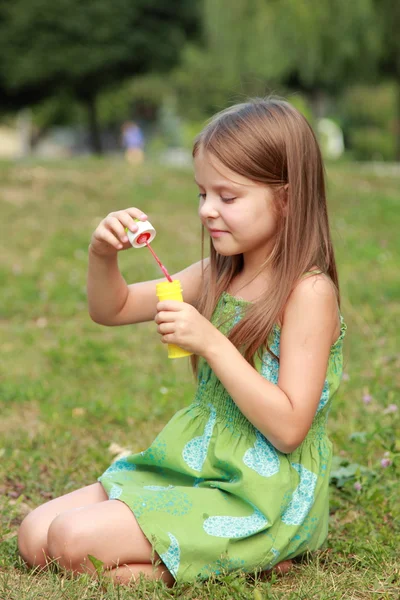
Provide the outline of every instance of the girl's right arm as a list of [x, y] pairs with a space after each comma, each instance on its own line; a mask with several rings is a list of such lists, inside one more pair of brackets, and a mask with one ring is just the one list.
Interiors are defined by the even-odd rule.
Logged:
[[[118, 252], [132, 247], [126, 235], [125, 226], [134, 232], [137, 228], [135, 218], [144, 221], [148, 218], [137, 207], [110, 213], [99, 225], [93, 234], [89, 248], [89, 262], [87, 284], [89, 314], [94, 321], [100, 324], [113, 326], [136, 323], [153, 320], [157, 312], [156, 307], [158, 300], [156, 294], [156, 284], [166, 279], [160, 279], [127, 285], [119, 270], [118, 263]], [[203, 266], [207, 266], [208, 260], [193, 264], [172, 277], [181, 281], [184, 301], [190, 304], [195, 304], [199, 296], [201, 288]]]

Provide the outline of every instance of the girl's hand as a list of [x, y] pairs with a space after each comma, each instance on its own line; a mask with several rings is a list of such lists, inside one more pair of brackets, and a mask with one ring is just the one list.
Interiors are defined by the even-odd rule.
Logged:
[[90, 247], [93, 252], [102, 256], [114, 256], [118, 251], [125, 250], [132, 247], [126, 234], [125, 227], [133, 232], [137, 231], [137, 225], [134, 219], [136, 218], [142, 221], [147, 221], [147, 216], [140, 209], [133, 207], [121, 210], [115, 212], [111, 212], [106, 218], [102, 220], [94, 232], [91, 240]]
[[158, 324], [157, 330], [161, 337], [163, 343], [173, 344], [177, 345], [185, 350], [204, 357], [207, 350], [214, 339], [219, 333], [217, 329], [191, 305], [184, 302], [170, 300], [157, 303], [157, 313], [154, 321]]

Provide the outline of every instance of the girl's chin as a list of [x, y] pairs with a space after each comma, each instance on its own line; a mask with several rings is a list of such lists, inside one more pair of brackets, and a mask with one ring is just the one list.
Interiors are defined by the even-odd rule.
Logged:
[[243, 253], [235, 244], [231, 244], [223, 243], [220, 238], [211, 238], [212, 244], [217, 254], [224, 256], [233, 256], [238, 255]]
[[235, 251], [230, 251], [218, 248], [215, 248], [215, 245], [214, 248], [217, 254], [219, 255], [228, 257], [229, 256], [236, 256], [242, 254], [241, 252]]

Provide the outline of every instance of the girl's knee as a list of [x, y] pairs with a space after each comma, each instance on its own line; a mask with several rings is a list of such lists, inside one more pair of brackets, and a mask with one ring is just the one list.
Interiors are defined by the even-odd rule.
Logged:
[[34, 509], [32, 512], [27, 515], [21, 524], [18, 533], [18, 547], [20, 554], [29, 567], [44, 567], [47, 563], [47, 528], [43, 526], [43, 523], [41, 519]]
[[81, 551], [82, 537], [71, 515], [65, 513], [57, 516], [51, 523], [48, 531], [47, 542], [49, 557], [57, 562], [61, 566], [66, 569], [76, 571], [83, 571], [88, 558]]

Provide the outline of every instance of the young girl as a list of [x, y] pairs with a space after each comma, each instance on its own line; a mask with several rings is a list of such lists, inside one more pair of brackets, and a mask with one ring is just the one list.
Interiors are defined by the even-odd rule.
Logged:
[[118, 268], [117, 253], [129, 247], [125, 227], [136, 231], [135, 219], [147, 219], [137, 207], [113, 212], [102, 221], [93, 234], [89, 251], [88, 296], [92, 320], [105, 325], [121, 325], [155, 320], [162, 343], [174, 343], [191, 352], [199, 384], [193, 403], [176, 414], [147, 450], [113, 463], [96, 483], [49, 502], [28, 515], [19, 529], [19, 552], [29, 565], [44, 566], [50, 558], [74, 572], [93, 571], [88, 554], [103, 561], [106, 576], [125, 583], [140, 574], [169, 582], [207, 578], [222, 571], [268, 569], [321, 546], [327, 536], [329, 473], [332, 451], [326, 431], [327, 415], [342, 374], [342, 342], [346, 329], [339, 312], [338, 281], [327, 216], [323, 167], [319, 146], [307, 121], [289, 103], [274, 99], [259, 99], [229, 108], [215, 116], [195, 140], [193, 155], [201, 224], [211, 237], [210, 256], [173, 276], [182, 282], [184, 302], [156, 301], [156, 280], [127, 286]]

